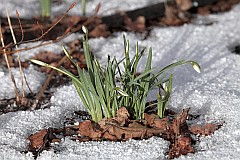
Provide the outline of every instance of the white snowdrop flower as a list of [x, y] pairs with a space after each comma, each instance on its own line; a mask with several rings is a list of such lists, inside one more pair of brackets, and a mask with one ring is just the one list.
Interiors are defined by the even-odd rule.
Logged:
[[201, 73], [201, 68], [200, 67], [197, 63], [191, 62], [192, 66], [196, 72]]
[[79, 122], [75, 122], [74, 125], [79, 125]]
[[86, 35], [87, 31], [87, 28], [84, 26], [82, 26], [82, 30]]

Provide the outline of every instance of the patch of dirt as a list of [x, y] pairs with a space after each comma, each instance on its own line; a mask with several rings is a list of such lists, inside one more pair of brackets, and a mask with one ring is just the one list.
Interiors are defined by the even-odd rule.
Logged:
[[240, 0], [220, 0], [215, 3], [203, 6], [198, 8], [194, 8], [192, 11], [192, 12], [196, 12], [198, 14], [203, 15], [207, 15], [212, 13], [216, 13], [228, 11], [236, 4], [238, 4], [240, 1]]
[[[1, 99], [0, 102], [0, 115], [3, 114], [7, 114], [5, 113], [20, 111], [31, 110], [31, 108], [34, 104], [36, 99], [35, 100], [35, 95], [33, 95], [29, 94], [24, 98], [17, 102], [16, 98], [5, 99]], [[49, 108], [50, 106], [50, 101], [52, 94], [49, 92], [45, 92], [45, 93], [38, 105], [41, 106], [41, 109]], [[19, 103], [20, 101], [20, 105]]]
[[233, 42], [232, 44], [228, 45], [228, 47], [227, 47], [230, 52], [237, 55], [240, 55], [240, 45], [239, 41], [235, 41], [237, 42]]
[[237, 45], [232, 46], [234, 47], [229, 47], [229, 50], [233, 53], [238, 54], [236, 55], [240, 55], [240, 45], [239, 44]]
[[240, 55], [240, 45], [237, 45], [235, 48], [234, 52], [239, 55]]
[[[76, 140], [81, 142], [92, 141], [100, 141], [104, 140], [115, 141], [126, 141], [130, 139], [136, 139], [140, 140], [149, 138], [153, 136], [158, 136], [166, 140], [170, 141], [170, 145], [168, 151], [165, 156], [171, 159], [190, 153], [196, 152], [194, 145], [196, 141], [192, 137], [191, 135], [202, 135], [206, 136], [214, 133], [222, 125], [216, 124], [189, 125], [186, 121], [189, 116], [189, 109], [183, 109], [181, 113], [167, 116], [161, 120], [156, 114], [150, 114], [144, 113], [145, 120], [131, 120], [128, 112], [124, 106], [117, 111], [116, 117], [108, 119], [104, 118], [99, 123], [95, 123], [90, 120], [86, 120], [77, 124], [73, 122], [75, 125], [66, 126], [66, 127], [58, 129], [44, 129], [32, 135], [30, 135], [28, 139], [30, 140], [29, 149], [37, 158], [41, 152], [41, 151], [49, 149], [49, 145], [54, 141], [61, 142], [60, 138], [55, 138], [61, 136], [69, 136], [71, 140]], [[168, 117], [174, 117], [173, 119]]]

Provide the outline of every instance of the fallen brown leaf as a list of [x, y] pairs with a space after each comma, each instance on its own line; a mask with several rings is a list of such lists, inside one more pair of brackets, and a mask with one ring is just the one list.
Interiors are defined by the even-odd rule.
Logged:
[[219, 125], [210, 123], [202, 125], [193, 125], [189, 127], [190, 132], [197, 135], [198, 134], [207, 136], [213, 134], [218, 128], [219, 130]]
[[98, 125], [94, 123], [89, 120], [86, 120], [86, 121], [79, 123], [79, 129], [78, 133], [82, 136], [86, 136], [91, 138], [95, 140], [99, 140], [101, 138], [101, 134], [102, 134], [100, 130], [96, 129], [96, 125]]
[[126, 29], [130, 31], [138, 32], [142, 32], [145, 31], [146, 27], [146, 21], [144, 16], [141, 16], [137, 17], [138, 18], [134, 21], [132, 21], [132, 19], [127, 16], [125, 16], [124, 19], [124, 24], [126, 25]]
[[146, 122], [147, 120], [147, 125], [149, 125], [149, 126], [157, 128], [162, 130], [166, 130], [166, 131], [171, 129], [172, 128], [171, 125], [170, 120], [166, 117], [161, 119], [155, 114], [153, 114], [149, 115], [145, 113], [144, 115]]
[[89, 33], [89, 36], [93, 38], [100, 37], [105, 37], [105, 38], [109, 36], [111, 34], [108, 29], [107, 25], [103, 24], [99, 24], [95, 26], [93, 30]]
[[172, 124], [173, 130], [176, 135], [176, 138], [179, 134], [180, 135], [181, 128], [184, 124], [185, 122], [186, 124], [186, 120], [188, 116], [189, 108], [185, 108], [187, 109], [183, 109], [181, 113], [177, 115], [178, 116], [174, 119]]
[[192, 1], [190, 0], [175, 0], [175, 1], [177, 5], [180, 10], [185, 11], [189, 10], [192, 6]]
[[30, 146], [35, 149], [39, 149], [43, 146], [44, 142], [43, 140], [45, 135], [46, 137], [47, 133], [47, 129], [44, 129], [32, 135], [28, 138], [30, 141]]
[[52, 53], [54, 52], [50, 52], [44, 51], [45, 52], [41, 52], [34, 56], [33, 59], [36, 59], [44, 62], [49, 64], [57, 61], [62, 58], [60, 57], [62, 56]]
[[172, 5], [170, 5], [166, 4], [165, 7], [165, 17], [164, 17], [161, 19], [162, 23], [166, 24], [164, 25], [174, 26], [178, 26], [191, 21], [191, 16], [187, 13], [189, 12], [186, 12], [177, 8], [176, 6]]
[[61, 129], [45, 129], [29, 137], [31, 144], [32, 148], [37, 151], [36, 155], [49, 147], [51, 142], [60, 141], [53, 135], [60, 134], [66, 136], [71, 136], [71, 139], [80, 141], [81, 142], [89, 141], [93, 140], [98, 141], [102, 140], [119, 141], [125, 141], [131, 139], [140, 139], [149, 138], [153, 136], [159, 136], [171, 142], [168, 153], [169, 158], [175, 158], [181, 155], [185, 155], [189, 153], [194, 153], [195, 151], [192, 145], [193, 140], [190, 135], [190, 133], [197, 134], [210, 134], [214, 132], [220, 126], [212, 124], [207, 124], [202, 126], [196, 125], [190, 127], [190, 132], [186, 120], [189, 115], [189, 108], [182, 110], [173, 120], [168, 117], [161, 119], [155, 114], [144, 114], [145, 120], [133, 120], [129, 119], [130, 115], [125, 107], [121, 107], [116, 113], [116, 117], [107, 119], [108, 118], [103, 118], [100, 122], [96, 123], [89, 120], [82, 121], [77, 125], [65, 127]]
[[189, 153], [194, 153], [194, 149], [191, 145], [191, 138], [189, 137], [183, 136], [179, 136], [181, 137], [178, 137], [173, 145], [170, 149], [168, 153], [169, 158], [172, 159], [180, 156], [181, 155], [185, 155]]

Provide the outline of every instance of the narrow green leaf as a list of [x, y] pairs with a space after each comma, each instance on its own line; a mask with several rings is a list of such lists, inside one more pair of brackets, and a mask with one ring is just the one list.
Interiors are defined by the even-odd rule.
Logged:
[[157, 101], [158, 101], [157, 105], [158, 111], [158, 115], [161, 119], [162, 118], [164, 117], [163, 104], [163, 103], [161, 95], [158, 95]]
[[130, 96], [128, 94], [119, 87], [116, 87], [114, 88], [120, 95], [125, 96]]
[[138, 76], [134, 79], [135, 82], [141, 79], [149, 74], [153, 72], [157, 69], [157, 67], [153, 67], [155, 68], [150, 69], [146, 71], [145, 71]]
[[48, 64], [40, 61], [38, 60], [31, 59], [30, 61], [36, 64], [46, 67], [51, 68], [60, 72], [68, 76], [72, 79], [77, 80], [75, 81], [79, 80], [75, 77], [76, 76], [71, 73], [72, 72], [65, 71], [55, 67]]

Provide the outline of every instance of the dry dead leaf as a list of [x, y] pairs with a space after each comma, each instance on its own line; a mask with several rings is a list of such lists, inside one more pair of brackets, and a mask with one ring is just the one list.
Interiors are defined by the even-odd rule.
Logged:
[[117, 121], [117, 122], [120, 126], [124, 126], [128, 120], [130, 116], [130, 115], [126, 108], [124, 107], [122, 107], [117, 111], [116, 116], [117, 117], [112, 118]]
[[30, 146], [35, 149], [38, 149], [42, 147], [44, 143], [43, 139], [45, 138], [43, 137], [47, 135], [47, 129], [44, 129], [32, 135], [28, 138], [30, 141]]
[[180, 137], [178, 137], [173, 145], [170, 149], [168, 153], [170, 159], [172, 159], [180, 156], [181, 155], [185, 155], [189, 153], [194, 153], [194, 149], [191, 145], [191, 139], [190, 137], [182, 136]]
[[189, 127], [190, 132], [194, 134], [198, 134], [207, 136], [213, 134], [218, 128], [219, 130], [219, 125], [210, 123], [202, 125], [193, 125]]
[[89, 36], [93, 38], [101, 37], [105, 37], [105, 38], [109, 36], [111, 34], [108, 29], [107, 25], [103, 24], [99, 24], [95, 26], [93, 30], [89, 33]]
[[[170, 147], [168, 154], [169, 158], [175, 158], [181, 155], [185, 155], [189, 153], [194, 153], [194, 149], [192, 146], [192, 138], [190, 137], [190, 131], [195, 134], [210, 134], [220, 127], [218, 126], [220, 125], [208, 124], [202, 126], [196, 125], [189, 128], [186, 122], [188, 116], [189, 108], [185, 109], [174, 118], [172, 122], [168, 117], [161, 119], [155, 114], [144, 114], [145, 120], [129, 120], [130, 115], [125, 107], [121, 107], [117, 112], [116, 117], [107, 119], [108, 118], [104, 118], [98, 123], [93, 122], [89, 120], [85, 120], [84, 122], [80, 122], [79, 125], [69, 126], [59, 129], [55, 130], [51, 129], [45, 129], [29, 137], [30, 142], [33, 149], [32, 152], [37, 151], [37, 152], [48, 149], [51, 142], [57, 142], [61, 141], [54, 136], [57, 134], [61, 134], [65, 136], [71, 136], [73, 140], [78, 140], [82, 142], [94, 140], [98, 141], [100, 140], [121, 141], [125, 141], [131, 139], [138, 139], [149, 138], [153, 136], [159, 136], [171, 142]], [[81, 136], [72, 136], [79, 134]]]
[[95, 140], [99, 140], [101, 136], [102, 132], [101, 134], [101, 131], [97, 130], [96, 127], [97, 124], [93, 123], [89, 120], [86, 120], [86, 121], [79, 123], [79, 129], [78, 133], [82, 136], [86, 136], [91, 138]]
[[187, 109], [183, 109], [183, 111], [179, 114], [177, 116], [173, 121], [173, 125], [172, 123], [173, 130], [176, 135], [176, 136], [180, 135], [180, 130], [184, 123], [185, 123], [188, 116], [189, 108], [185, 108]]
[[172, 128], [171, 125], [170, 120], [166, 117], [161, 119], [155, 114], [147, 115], [149, 114], [144, 114], [145, 120], [148, 122], [146, 123], [152, 127], [158, 128], [158, 129], [162, 130], [166, 130], [166, 131], [171, 129]]
[[177, 5], [180, 10], [185, 11], [189, 10], [192, 6], [192, 1], [190, 0], [175, 0], [175, 1]]
[[60, 57], [62, 56], [52, 53], [54, 52], [50, 52], [44, 51], [45, 52], [41, 52], [34, 56], [33, 59], [39, 60], [49, 64], [57, 61], [62, 58]]
[[132, 19], [127, 16], [125, 16], [124, 19], [124, 23], [126, 26], [127, 30], [137, 32], [142, 32], [146, 30], [146, 21], [144, 16], [142, 16], [136, 17], [138, 18], [134, 21], [132, 21]]

